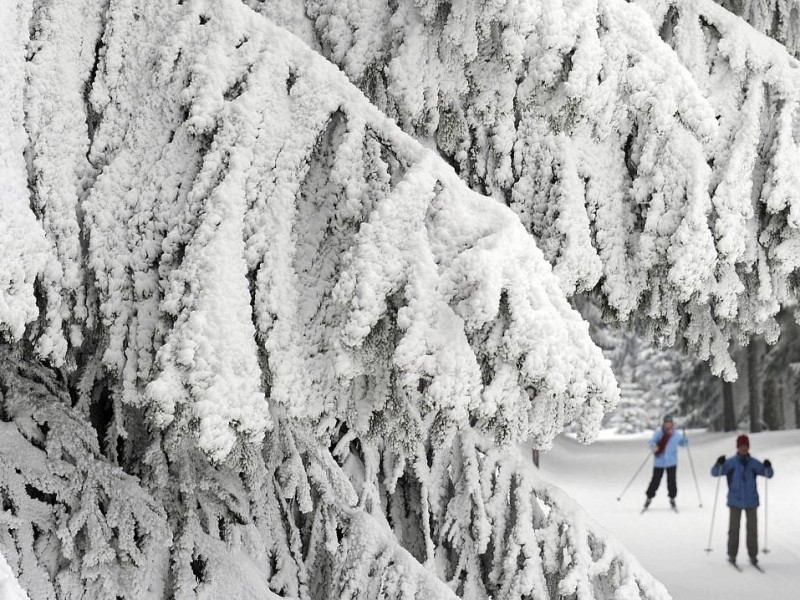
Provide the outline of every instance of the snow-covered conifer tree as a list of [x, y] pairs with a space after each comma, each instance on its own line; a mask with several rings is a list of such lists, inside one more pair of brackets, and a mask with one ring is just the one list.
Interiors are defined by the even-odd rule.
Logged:
[[[607, 424], [622, 432], [642, 431], [656, 427], [660, 424], [665, 414], [678, 412], [681, 401], [681, 383], [688, 373], [690, 362], [678, 352], [672, 349], [656, 348], [646, 343], [633, 332], [626, 335], [628, 341], [620, 370], [615, 372], [620, 383], [621, 395], [617, 408], [607, 417]], [[683, 416], [675, 413], [676, 417]]]
[[241, 598], [547, 598], [558, 595], [588, 598], [611, 593], [666, 599], [667, 593], [617, 544], [592, 527], [564, 495], [538, 480], [516, 459], [513, 443], [528, 439], [545, 448], [566, 423], [575, 423], [582, 439], [591, 439], [618, 394], [612, 373], [537, 247], [512, 210], [471, 190], [442, 159], [403, 133], [319, 54], [235, 0], [164, 3], [22, 0], [1, 8], [5, 57], [0, 74], [0, 166], [3, 170], [2, 244], [0, 385], [0, 550], [31, 598]]
[[[612, 372], [563, 294], [589, 290], [618, 321], [637, 320], [664, 343], [678, 339], [728, 373], [727, 341], [735, 332], [770, 331], [772, 314], [793, 288], [796, 219], [794, 174], [795, 64], [777, 44], [765, 50], [755, 41], [739, 54], [731, 41], [763, 39], [748, 29], [734, 31], [725, 9], [704, 1], [698, 27], [674, 28], [720, 42], [699, 50], [664, 25], [685, 16], [689, 2], [640, 2], [647, 11], [619, 0], [509, 0], [495, 3], [190, 0], [144, 3], [127, 0], [15, 0], [0, 7], [0, 242], [1, 416], [0, 550], [31, 598], [479, 598], [626, 597], [667, 598], [666, 592], [620, 547], [591, 526], [563, 494], [537, 479], [514, 455], [513, 443], [528, 439], [543, 449], [568, 422], [588, 441], [618, 397]], [[743, 198], [734, 168], [749, 165], [757, 139], [765, 147], [745, 183], [759, 193]], [[725, 93], [708, 95], [709, 73], [726, 79]]]

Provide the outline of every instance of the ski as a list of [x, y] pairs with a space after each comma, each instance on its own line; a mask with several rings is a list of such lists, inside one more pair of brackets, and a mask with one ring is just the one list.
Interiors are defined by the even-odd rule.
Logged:
[[757, 564], [752, 564], [753, 567], [762, 573], [765, 573], [764, 569], [759, 565]]
[[[649, 507], [645, 507], [641, 509], [640, 514], [643, 514], [649, 510]], [[678, 509], [675, 507], [671, 507], [671, 510], [676, 513], [679, 513]]]
[[739, 565], [734, 562], [729, 560], [728, 563], [740, 572], [743, 572], [743, 570]]

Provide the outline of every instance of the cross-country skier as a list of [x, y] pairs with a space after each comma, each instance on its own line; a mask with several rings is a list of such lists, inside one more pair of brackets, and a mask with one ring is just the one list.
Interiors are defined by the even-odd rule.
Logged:
[[743, 510], [746, 514], [746, 544], [751, 563], [758, 566], [757, 509], [760, 503], [755, 479], [758, 475], [772, 478], [774, 473], [770, 461], [766, 459], [763, 463], [749, 455], [749, 438], [745, 435], [739, 435], [736, 440], [737, 454], [726, 460], [724, 455], [719, 457], [711, 470], [711, 474], [716, 477], [726, 475], [728, 484], [727, 505], [730, 511], [728, 538], [728, 561], [735, 565], [738, 551], [741, 516]]
[[646, 492], [645, 510], [649, 506], [659, 487], [663, 474], [667, 472], [667, 489], [671, 507], [676, 510], [675, 500], [677, 493], [677, 487], [676, 478], [678, 446], [687, 446], [688, 442], [680, 433], [674, 429], [673, 416], [666, 415], [660, 428], [655, 431], [649, 443], [649, 447], [654, 451], [654, 464], [652, 477]]

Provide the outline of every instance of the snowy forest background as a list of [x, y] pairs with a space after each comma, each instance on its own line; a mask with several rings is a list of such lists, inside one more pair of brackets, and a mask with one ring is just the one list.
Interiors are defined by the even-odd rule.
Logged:
[[778, 429], [797, 426], [798, 331], [795, 321], [800, 245], [798, 5], [794, 0], [719, 2], [708, 0], [352, 0], [9, 0], [0, 9], [0, 554], [30, 598], [668, 598], [667, 592], [627, 551], [595, 529], [565, 494], [535, 476], [511, 451], [521, 441], [545, 450], [566, 426], [590, 442], [606, 420], [621, 429], [651, 427], [667, 409], [693, 425]]

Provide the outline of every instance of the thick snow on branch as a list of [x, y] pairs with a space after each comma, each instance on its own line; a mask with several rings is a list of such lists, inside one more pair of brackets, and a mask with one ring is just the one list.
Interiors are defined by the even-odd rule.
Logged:
[[26, 324], [39, 315], [34, 294], [34, 281], [43, 268], [47, 257], [47, 248], [41, 225], [31, 210], [25, 150], [29, 140], [24, 127], [24, 113], [25, 79], [24, 72], [27, 29], [31, 11], [30, 3], [17, 3], [13, 8], [3, 7], [0, 22], [0, 55], [4, 56], [0, 64], [0, 329], [14, 339], [21, 339]]
[[19, 571], [19, 580], [32, 599], [84, 597], [144, 597], [148, 594], [161, 595], [170, 536], [164, 510], [137, 480], [111, 464], [100, 454], [97, 434], [79, 410], [69, 406], [69, 398], [47, 369], [25, 362], [2, 345], [0, 382], [4, 391], [0, 408], [0, 489], [0, 547], [4, 556]]
[[711, 187], [714, 234], [718, 256], [712, 305], [717, 321], [736, 325], [745, 337], [752, 333], [764, 333], [772, 340], [779, 333], [774, 317], [782, 304], [793, 303], [797, 295], [796, 272], [800, 264], [800, 182], [795, 166], [800, 158], [798, 127], [800, 123], [800, 63], [790, 56], [785, 47], [761, 34], [746, 23], [710, 0], [695, 2], [679, 0], [642, 0], [637, 3], [651, 15], [654, 23], [708, 98], [719, 124], [716, 141], [706, 149], [712, 169]]
[[[581, 598], [617, 588], [660, 599], [666, 594], [628, 556], [594, 540], [601, 535], [582, 523], [569, 536], [560, 500], [533, 499], [534, 485], [508, 460], [516, 442], [527, 439], [543, 449], [566, 424], [573, 423], [582, 439], [591, 439], [618, 396], [610, 367], [588, 337], [588, 326], [563, 298], [567, 273], [552, 270], [514, 210], [468, 187], [448, 163], [403, 132], [333, 65], [292, 35], [234, 0], [150, 3], [59, 0], [35, 7], [17, 35], [32, 53], [25, 73], [11, 72], [31, 108], [9, 163], [18, 182], [34, 176], [29, 203], [44, 235], [44, 259], [27, 271], [41, 288], [37, 312], [24, 315], [4, 373], [1, 411], [0, 488], [11, 491], [25, 536], [13, 538], [10, 523], [0, 527], [0, 546], [32, 598], [71, 597], [270, 597], [322, 598], [377, 591], [387, 598], [446, 597], [445, 587], [461, 598], [552, 596], [557, 588]], [[690, 174], [663, 206], [688, 195], [691, 208], [674, 228], [690, 247], [703, 237], [691, 232], [706, 208]], [[580, 118], [519, 153], [533, 163], [545, 148], [575, 150], [570, 132], [590, 127]], [[584, 244], [589, 224], [575, 234], [563, 213], [588, 215], [571, 192], [553, 219], [571, 249]], [[531, 58], [545, 81], [557, 81], [562, 53]], [[667, 154], [674, 133], [665, 128], [663, 145], [642, 147], [679, 165], [683, 154]], [[677, 112], [692, 128], [703, 129], [705, 116], [688, 103]], [[538, 98], [531, 90], [526, 127], [540, 127]], [[674, 117], [641, 101], [655, 128]], [[555, 46], [560, 48], [558, 14], [547, 13]], [[538, 529], [550, 531], [549, 514], [561, 535], [538, 539]], [[500, 191], [488, 174], [480, 191]], [[680, 88], [663, 103], [676, 111]], [[33, 367], [35, 350], [51, 365]], [[374, 520], [384, 528], [364, 538]], [[362, 570], [365, 555], [379, 571]], [[573, 172], [575, 190], [586, 183]], [[553, 91], [553, 102], [571, 104]], [[64, 103], [53, 100], [64, 87]]]
[[[629, 4], [618, 0], [510, 0], [498, 3], [376, 2], [367, 7], [325, 0], [248, 3], [296, 32], [337, 65], [386, 113], [396, 118], [403, 128], [447, 157], [472, 188], [507, 202], [534, 236], [567, 293], [591, 289], [611, 318], [640, 321], [660, 344], [687, 346], [730, 378], [736, 371], [726, 349], [732, 337], [758, 332], [773, 334], [776, 308], [794, 293], [796, 207], [792, 209], [796, 175], [790, 167], [798, 154], [793, 137], [797, 75], [787, 51], [711, 1], [643, 0]], [[659, 38], [659, 33], [675, 48], [672, 52]], [[308, 20], [298, 18], [303, 3]]]
[[[475, 599], [498, 598], [513, 600], [565, 597], [587, 600], [606, 597], [664, 599], [670, 596], [616, 541], [605, 535], [565, 493], [537, 479], [531, 466], [509, 454], [484, 446], [474, 431], [466, 428], [447, 452], [441, 452], [429, 466], [423, 457], [417, 459], [411, 478], [396, 481], [403, 493], [387, 493], [388, 472], [380, 474], [379, 462], [392, 465], [391, 452], [386, 446], [369, 448], [359, 457], [350, 455], [347, 465], [364, 459], [361, 482], [356, 482], [365, 508], [385, 493], [386, 513], [400, 542], [414, 558], [439, 572], [457, 597]], [[364, 517], [350, 516], [345, 550], [351, 554], [356, 547], [363, 558], [338, 576], [335, 591], [371, 590], [375, 580], [365, 574], [368, 565], [374, 565], [384, 581], [396, 582], [396, 571], [408, 556], [386, 547], [386, 535], [380, 522], [364, 523]], [[418, 585], [416, 598], [438, 597]], [[356, 594], [356, 598], [397, 597], [391, 594]], [[441, 468], [448, 471], [448, 477], [439, 478]], [[353, 527], [358, 524], [358, 534], [353, 536]]]
[[[714, 138], [716, 124], [706, 99], [640, 10], [617, 0], [543, 0], [532, 2], [511, 1], [499, 3], [377, 2], [364, 9], [327, 1], [305, 3], [315, 34], [311, 41], [380, 107], [417, 138], [431, 143], [455, 164], [460, 175], [473, 188], [504, 201], [516, 211], [552, 265], [564, 291], [596, 290], [618, 319], [641, 318], [666, 342], [685, 332], [684, 314], [695, 304], [706, 305], [716, 262], [708, 189], [710, 174], [703, 147]], [[309, 29], [286, 7], [300, 0], [287, 0], [259, 8], [306, 37]]]
[[[414, 433], [425, 435], [431, 419], [446, 438], [472, 412], [507, 442], [536, 434], [545, 445], [566, 421], [579, 420], [588, 438], [617, 393], [607, 365], [589, 339], [584, 324], [567, 305], [540, 254], [510, 211], [471, 192], [445, 164], [406, 136], [349, 84], [346, 78], [315, 53], [237, 3], [196, 3], [142, 10], [114, 5], [103, 16], [102, 47], [87, 83], [83, 53], [59, 55], [72, 69], [34, 71], [27, 92], [38, 116], [31, 125], [43, 145], [30, 145], [38, 179], [84, 176], [85, 165], [66, 150], [85, 147], [87, 128], [70, 134], [75, 111], [71, 103], [44, 102], [52, 87], [91, 84], [85, 112], [92, 128], [88, 162], [97, 166], [76, 209], [73, 183], [47, 186], [59, 195], [52, 203], [72, 216], [52, 221], [60, 226], [80, 218], [93, 280], [85, 292], [73, 294], [77, 283], [48, 285], [47, 293], [74, 307], [75, 298], [96, 295], [97, 335], [103, 342], [103, 366], [119, 378], [120, 398], [133, 406], [147, 406], [159, 426], [169, 426], [181, 410], [196, 427], [201, 448], [222, 460], [241, 436], [257, 441], [270, 424], [269, 405], [292, 416], [317, 419], [342, 413], [354, 379], [368, 371], [362, 349], [380, 330], [392, 332], [394, 383], [380, 393], [403, 394]], [[72, 26], [53, 29], [45, 17], [69, 8], [57, 2], [36, 17], [43, 21], [39, 55], [69, 43], [77, 35]], [[74, 261], [72, 251], [58, 250], [62, 234], [45, 229], [64, 268]], [[492, 328], [496, 353], [482, 355], [486, 328]], [[78, 309], [66, 329], [91, 324]], [[56, 147], [46, 141], [55, 127], [66, 142]], [[36, 192], [35, 199], [50, 211], [50, 198]], [[60, 329], [58, 310], [49, 325]]]
[[797, 17], [800, 13], [800, 1], [796, 0], [713, 0], [725, 9], [744, 19], [758, 31], [780, 42], [793, 57], [800, 58], [800, 21]]

